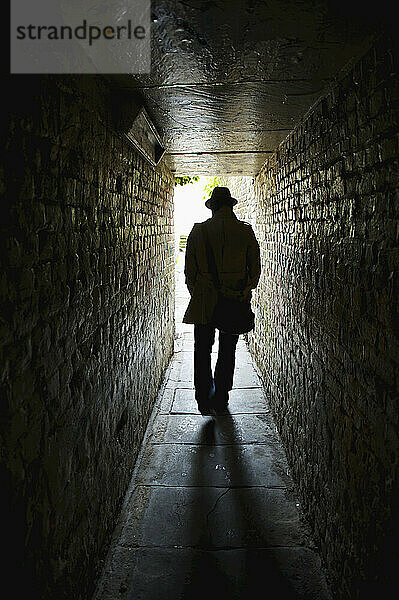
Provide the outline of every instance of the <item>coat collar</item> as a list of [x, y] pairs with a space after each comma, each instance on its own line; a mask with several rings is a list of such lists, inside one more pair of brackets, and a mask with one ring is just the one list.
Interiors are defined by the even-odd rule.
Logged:
[[228, 218], [237, 219], [236, 215], [234, 213], [230, 207], [226, 206], [222, 206], [219, 210], [214, 213], [211, 218], [213, 219], [217, 219], [221, 218], [225, 219]]

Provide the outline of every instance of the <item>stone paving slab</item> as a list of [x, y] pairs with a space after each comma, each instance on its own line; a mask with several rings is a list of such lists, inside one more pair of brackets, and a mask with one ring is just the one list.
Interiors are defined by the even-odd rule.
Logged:
[[169, 413], [171, 410], [175, 395], [176, 389], [174, 384], [173, 387], [165, 387], [161, 396], [158, 410], [159, 413]]
[[198, 486], [213, 486], [218, 487], [235, 486], [290, 487], [292, 483], [288, 473], [288, 467], [284, 454], [281, 449], [271, 449], [269, 445], [253, 444], [208, 446], [204, 445], [160, 444], [148, 444], [142, 458], [136, 478], [137, 485]]
[[121, 535], [120, 545], [127, 546], [179, 547], [183, 546], [198, 547], [206, 549], [221, 548], [292, 546], [304, 545], [308, 538], [308, 533], [300, 519], [300, 515], [294, 499], [286, 490], [278, 488], [262, 488], [258, 487], [244, 488], [190, 487], [162, 487], [149, 485], [136, 487], [135, 493], [135, 502], [129, 514]]
[[[237, 360], [234, 374], [233, 383], [233, 388], [246, 388], [261, 387], [261, 383], [258, 376], [253, 368], [249, 368], [250, 363]], [[169, 381], [177, 383], [183, 383], [191, 387], [193, 384], [193, 364], [192, 355], [188, 361], [185, 357], [181, 357], [182, 360], [175, 361], [170, 372]], [[214, 355], [213, 366], [216, 361], [216, 355]]]
[[246, 388], [261, 387], [261, 382], [253, 367], [249, 368], [249, 363], [242, 363], [236, 362], [236, 364], [233, 381], [233, 388]]
[[198, 415], [184, 414], [171, 414], [167, 415], [161, 414], [155, 419], [150, 439], [151, 443], [157, 443], [206, 444], [210, 445], [239, 443], [263, 443], [278, 444], [278, 439], [275, 427], [270, 414], [239, 414], [232, 417], [231, 415], [218, 417], [216, 421], [210, 417], [203, 417], [199, 412]]
[[[241, 413], [269, 413], [262, 388], [237, 388], [230, 391], [229, 406], [229, 413], [233, 415]], [[195, 396], [194, 389], [182, 388], [176, 388], [176, 390], [172, 404], [169, 408], [170, 414], [198, 414], [197, 404], [195, 400]]]
[[189, 548], [129, 548], [117, 547], [104, 582], [103, 597], [115, 600], [167, 600], [171, 599], [190, 600], [222, 600], [259, 598], [259, 590], [265, 590], [265, 597], [286, 600], [331, 600], [321, 569], [319, 555], [310, 549], [301, 547], [262, 549], [228, 549], [208, 551]]
[[116, 561], [129, 564], [132, 574], [131, 580], [116, 579], [110, 596], [117, 600], [125, 597], [125, 589], [129, 588], [127, 600], [231, 600], [256, 598], [260, 597], [283, 600], [326, 600], [330, 598], [324, 579], [320, 576], [320, 562], [316, 553], [306, 548], [298, 548], [251, 549], [204, 551], [189, 548], [153, 548], [133, 549], [119, 548]]

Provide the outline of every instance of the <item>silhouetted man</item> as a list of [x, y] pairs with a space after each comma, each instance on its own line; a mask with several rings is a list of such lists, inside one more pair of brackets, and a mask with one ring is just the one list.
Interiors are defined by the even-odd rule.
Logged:
[[191, 298], [182, 322], [194, 324], [194, 377], [195, 395], [200, 412], [205, 415], [212, 414], [214, 408], [218, 413], [227, 410], [229, 397], [228, 393], [232, 389], [234, 372], [236, 347], [239, 335], [226, 333], [219, 331], [218, 357], [213, 378], [211, 366], [211, 352], [215, 337], [215, 325], [211, 322], [218, 297], [218, 293], [209, 263], [210, 245], [220, 284], [219, 290], [223, 295], [244, 301], [251, 299], [251, 290], [256, 287], [260, 276], [260, 259], [259, 246], [251, 226], [237, 219], [232, 209], [237, 202], [226, 187], [215, 187], [211, 196], [204, 205], [212, 211], [212, 217], [204, 222], [195, 224], [187, 239], [185, 266], [186, 284], [191, 294]]

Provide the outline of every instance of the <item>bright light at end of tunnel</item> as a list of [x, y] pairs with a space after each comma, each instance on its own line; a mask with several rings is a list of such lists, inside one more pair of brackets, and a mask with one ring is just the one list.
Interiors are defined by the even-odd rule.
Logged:
[[211, 211], [205, 207], [206, 197], [204, 199], [205, 187], [212, 178], [200, 176], [199, 181], [181, 186], [179, 185], [175, 187], [174, 204], [174, 214], [175, 232], [176, 246], [178, 246], [181, 234], [185, 236], [189, 234], [195, 222], [202, 222], [211, 217]]

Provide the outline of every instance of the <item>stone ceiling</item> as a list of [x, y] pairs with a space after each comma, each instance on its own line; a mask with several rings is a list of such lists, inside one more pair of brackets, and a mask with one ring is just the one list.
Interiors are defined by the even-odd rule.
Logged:
[[375, 35], [379, 33], [379, 26], [369, 13], [349, 2], [260, 0], [190, 0], [180, 1], [152, 0], [152, 73], [148, 75], [113, 77], [116, 87], [140, 98], [161, 135], [166, 149], [165, 159], [175, 175], [256, 175], [268, 156], [289, 133], [295, 125], [346, 65], [354, 61], [366, 51]]

